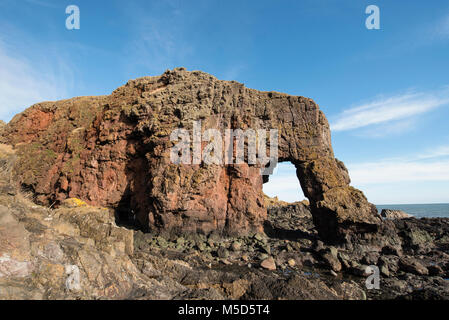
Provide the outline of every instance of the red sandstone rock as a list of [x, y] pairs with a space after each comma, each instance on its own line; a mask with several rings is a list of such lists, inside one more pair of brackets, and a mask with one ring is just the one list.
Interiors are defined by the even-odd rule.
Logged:
[[271, 257], [266, 259], [261, 262], [261, 267], [265, 269], [273, 271], [274, 270], [276, 270], [276, 264], [273, 258]]
[[203, 129], [279, 129], [279, 161], [291, 161], [297, 167], [297, 175], [305, 194], [310, 201], [315, 222], [323, 237], [333, 238], [349, 227], [369, 230], [380, 221], [375, 207], [369, 203], [361, 191], [351, 187], [348, 173], [343, 163], [334, 158], [328, 122], [319, 108], [311, 99], [274, 92], [262, 92], [246, 88], [242, 84], [232, 81], [221, 81], [200, 71], [188, 72], [180, 67], [156, 77], [146, 77], [130, 81], [109, 96], [76, 98], [62, 101], [38, 103], [17, 116], [4, 128], [2, 140], [17, 148], [16, 176], [21, 185], [32, 190], [40, 204], [57, 204], [67, 198], [79, 198], [93, 205], [117, 207], [128, 210], [144, 227], [161, 231], [204, 232], [216, 231], [231, 234], [243, 234], [261, 231], [266, 215], [262, 190], [263, 181], [258, 165], [176, 165], [170, 162], [170, 149], [174, 144], [170, 139], [170, 133], [178, 127], [192, 129], [192, 121], [202, 119]]

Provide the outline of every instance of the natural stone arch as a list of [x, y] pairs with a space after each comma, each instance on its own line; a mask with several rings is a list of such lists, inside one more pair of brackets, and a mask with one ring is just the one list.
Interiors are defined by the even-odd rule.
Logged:
[[[221, 81], [200, 71], [189, 72], [181, 68], [164, 73], [158, 77], [147, 77], [130, 81], [106, 97], [86, 97], [35, 105], [13, 119], [7, 126], [2, 138], [18, 148], [19, 159], [16, 170], [20, 183], [34, 190], [38, 203], [58, 203], [68, 197], [78, 197], [92, 204], [115, 207], [126, 196], [142, 226], [161, 231], [192, 232], [215, 232], [243, 234], [261, 231], [266, 215], [264, 206], [260, 168], [256, 165], [177, 165], [170, 162], [170, 151], [174, 144], [169, 138], [174, 129], [183, 128], [191, 132], [194, 121], [202, 120], [203, 130], [210, 129], [277, 129], [279, 133], [279, 158], [294, 164], [305, 196], [310, 200], [314, 220], [322, 236], [332, 239], [342, 234], [342, 227], [373, 227], [379, 222], [376, 208], [366, 200], [362, 192], [349, 186], [350, 180], [345, 166], [333, 156], [329, 125], [324, 115], [311, 99], [274, 92], [260, 92], [233, 81]], [[38, 165], [28, 157], [46, 160]]]

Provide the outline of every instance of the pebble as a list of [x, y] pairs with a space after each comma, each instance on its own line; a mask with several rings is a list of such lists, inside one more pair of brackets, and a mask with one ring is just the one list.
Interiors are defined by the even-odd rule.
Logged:
[[294, 259], [290, 259], [288, 260], [288, 264], [290, 267], [294, 267], [296, 264], [295, 260]]
[[241, 243], [236, 241], [232, 243], [231, 248], [232, 251], [236, 252], [241, 250]]
[[221, 259], [220, 262], [226, 265], [231, 265], [232, 264], [229, 260], [225, 259]]
[[220, 247], [217, 251], [217, 253], [218, 257], [224, 259], [228, 258], [229, 254], [228, 250], [223, 247]]
[[207, 244], [211, 247], [213, 248], [215, 246], [215, 242], [211, 239], [208, 239]]
[[274, 259], [271, 257], [262, 261], [261, 266], [262, 268], [273, 271], [276, 270], [276, 265]]
[[263, 238], [261, 234], [257, 233], [256, 235], [255, 233], [254, 239], [258, 241], [262, 241]]
[[262, 251], [268, 254], [271, 254], [271, 249], [269, 245], [264, 245], [262, 247], [261, 245], [261, 249], [264, 250]]
[[203, 243], [199, 243], [197, 246], [199, 251], [201, 251], [201, 252], [205, 251], [206, 247], [207, 246]]

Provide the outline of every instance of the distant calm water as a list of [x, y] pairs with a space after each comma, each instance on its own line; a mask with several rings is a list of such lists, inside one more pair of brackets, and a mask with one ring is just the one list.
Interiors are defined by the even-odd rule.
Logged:
[[418, 218], [427, 217], [440, 217], [449, 218], [449, 204], [446, 203], [442, 204], [416, 204], [394, 205], [376, 205], [377, 209], [378, 209], [379, 213], [384, 209], [402, 210]]

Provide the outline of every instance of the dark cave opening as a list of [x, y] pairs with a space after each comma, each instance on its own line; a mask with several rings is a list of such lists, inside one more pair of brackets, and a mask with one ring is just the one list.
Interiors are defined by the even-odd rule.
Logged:
[[132, 204], [132, 197], [129, 191], [124, 193], [124, 194], [119, 203], [115, 209], [115, 221], [117, 226], [124, 227], [128, 229], [136, 230], [143, 230], [142, 226], [137, 219], [136, 215], [136, 211]]

